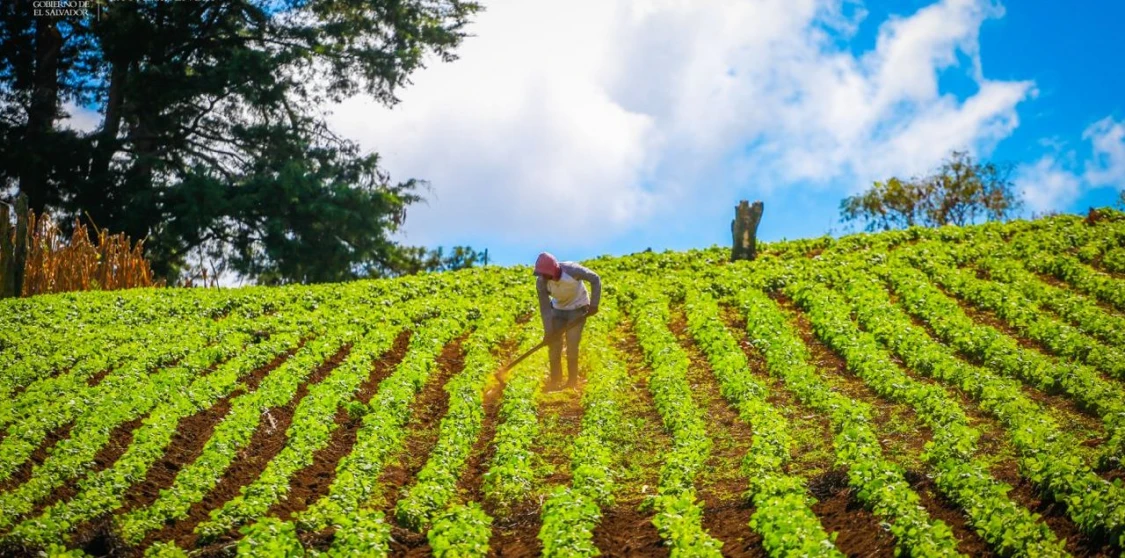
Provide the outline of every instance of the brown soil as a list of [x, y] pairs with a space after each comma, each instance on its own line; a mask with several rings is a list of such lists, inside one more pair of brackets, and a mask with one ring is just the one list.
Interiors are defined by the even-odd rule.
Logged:
[[[350, 419], [342, 405], [335, 415], [336, 428], [332, 432], [326, 446], [315, 453], [311, 465], [293, 475], [288, 496], [273, 505], [266, 515], [286, 518], [301, 512], [327, 493], [336, 476], [336, 468], [340, 460], [352, 450], [363, 421]], [[364, 404], [368, 403], [375, 394], [379, 384], [395, 370], [407, 353], [411, 332], [403, 331], [397, 337], [391, 349], [376, 361], [369, 376], [360, 386], [354, 399]]]
[[616, 333], [615, 341], [625, 360], [626, 369], [634, 384], [625, 395], [624, 413], [629, 429], [621, 433], [625, 439], [614, 441], [621, 444], [617, 466], [622, 467], [623, 476], [614, 507], [603, 511], [602, 519], [593, 531], [593, 543], [606, 556], [668, 556], [669, 552], [652, 522], [652, 512], [638, 509], [647, 496], [655, 494], [659, 478], [659, 470], [664, 456], [671, 447], [671, 441], [664, 429], [648, 387], [649, 370], [644, 363], [643, 352], [629, 325], [629, 319], [625, 318]]
[[1081, 532], [1075, 523], [1067, 516], [1065, 505], [1042, 497], [1038, 490], [1029, 482], [1020, 477], [1017, 463], [1009, 458], [992, 467], [991, 472], [994, 477], [1014, 487], [1008, 494], [1010, 499], [1041, 516], [1041, 520], [1049, 526], [1059, 538], [1066, 540], [1066, 550], [1075, 557], [1100, 557], [1117, 556], [1118, 552], [1107, 539], [1087, 535]]
[[[990, 470], [994, 478], [1014, 488], [1009, 497], [1034, 512], [1043, 515], [1043, 519], [1060, 538], [1067, 538], [1068, 550], [1074, 555], [1085, 555], [1098, 544], [1091, 543], [1065, 515], [1060, 505], [1042, 502], [1035, 493], [1035, 488], [1019, 475], [1014, 449], [1009, 444], [1005, 428], [999, 421], [988, 415], [963, 391], [949, 387], [949, 392], [959, 397], [962, 407], [970, 417], [972, 425], [983, 432], [979, 440], [980, 454], [991, 456], [1006, 456]], [[1060, 425], [1064, 431], [1071, 432], [1078, 428], [1086, 428], [1101, 434], [1101, 423], [1082, 413], [1073, 401], [1056, 395], [1049, 395], [1030, 387], [1020, 385], [1024, 394], [1044, 408], [1061, 412], [1063, 420], [1071, 424]], [[924, 329], [933, 340], [941, 341], [929, 324], [915, 316], [910, 315], [914, 325]], [[1080, 443], [1085, 447], [1097, 447], [1103, 440], [1097, 438]], [[1114, 476], [1112, 471], [1101, 474], [1103, 478], [1112, 481]], [[958, 357], [968, 362], [975, 360], [959, 352]], [[892, 301], [897, 304], [897, 296], [892, 294]]]
[[[985, 324], [994, 328], [1017, 341], [1022, 348], [1038, 352], [1042, 355], [1063, 362], [1078, 362], [1084, 364], [1096, 372], [1097, 376], [1103, 380], [1120, 388], [1123, 384], [1121, 380], [1113, 377], [1106, 373], [1099, 367], [1087, 364], [1084, 360], [1059, 355], [1044, 344], [1024, 337], [1006, 321], [993, 312], [978, 308], [960, 299], [955, 299], [966, 314], [976, 322]], [[1043, 308], [1040, 312], [1051, 316], [1060, 321], [1065, 321]], [[954, 298], [950, 293], [946, 292], [949, 297]]]
[[171, 487], [179, 471], [186, 465], [195, 461], [202, 452], [205, 444], [210, 438], [216, 425], [226, 416], [230, 409], [230, 396], [222, 398], [210, 407], [180, 420], [178, 427], [162, 458], [150, 467], [143, 481], [132, 486], [123, 499], [124, 504], [121, 512], [126, 513], [132, 510], [149, 506], [158, 498], [161, 491]]
[[876, 557], [894, 557], [894, 539], [890, 532], [882, 526], [882, 522], [863, 506], [855, 497], [854, 492], [849, 486], [846, 469], [834, 469], [809, 481], [809, 491], [817, 500], [812, 509], [827, 532], [837, 534], [835, 545], [840, 551], [849, 556]]
[[101, 383], [107, 375], [111, 372], [111, 368], [106, 368], [87, 378], [86, 382], [89, 387], [95, 387]]
[[[1072, 399], [1064, 394], [1048, 393], [1032, 386], [1025, 385], [1019, 378], [1013, 378], [1020, 384], [1023, 394], [1040, 404], [1046, 409], [1056, 410], [1063, 422], [1079, 425], [1083, 428], [1099, 434], [1104, 434], [1104, 430], [1100, 419], [1096, 413], [1079, 405]], [[944, 344], [943, 340], [925, 320], [907, 312], [915, 326], [923, 328], [932, 339], [939, 343]], [[977, 366], [986, 367], [985, 363], [980, 359], [951, 347], [959, 359]], [[965, 313], [979, 323], [983, 319], [991, 319], [994, 323], [998, 321], [993, 318], [976, 318], [969, 308]], [[1002, 323], [998, 323], [994, 326], [998, 331], [1011, 335], [1010, 331], [1006, 332]], [[891, 290], [892, 301], [897, 302], [897, 295]], [[999, 375], [1008, 376], [1002, 372], [995, 372]], [[1064, 429], [1071, 429], [1065, 423]]]
[[[1050, 395], [1020, 383], [1021, 389], [1028, 397], [1049, 409], [1061, 410], [1070, 415], [1069, 419], [1080, 421], [1082, 427], [1101, 433], [1101, 423], [1097, 418], [1082, 414], [1072, 400], [1056, 395]], [[948, 392], [959, 398], [963, 408], [970, 417], [974, 426], [987, 430], [1001, 433], [1004, 428], [1000, 422], [985, 413], [971, 397], [968, 393], [956, 386], [938, 382], [945, 386]], [[944, 344], [942, 340], [927, 322], [907, 312], [907, 315], [915, 326], [923, 329], [933, 341]], [[974, 365], [979, 365], [979, 360], [950, 347], [958, 358]], [[934, 382], [932, 378], [911, 374], [915, 379]], [[898, 296], [891, 292], [890, 296], [892, 303], [899, 305]], [[981, 450], [990, 455], [994, 452], [982, 444]], [[981, 440], [983, 444], [989, 441], [983, 435]]]
[[[263, 413], [259, 425], [248, 444], [244, 447], [216, 485], [202, 500], [193, 504], [186, 518], [147, 536], [141, 547], [146, 547], [154, 541], [174, 539], [181, 548], [196, 548], [198, 537], [193, 531], [200, 522], [209, 520], [210, 511], [219, 508], [238, 494], [241, 488], [258, 478], [270, 461], [284, 446], [287, 440], [286, 431], [290, 425], [295, 410], [308, 391], [309, 387], [322, 380], [348, 356], [351, 346], [345, 345], [323, 363], [300, 385], [292, 398], [286, 405], [269, 409]], [[222, 537], [214, 544], [224, 544], [230, 537]]]
[[703, 505], [703, 513], [702, 526], [711, 536], [723, 543], [721, 548], [722, 556], [747, 557], [763, 557], [768, 555], [762, 545], [762, 537], [750, 529], [749, 522], [756, 509], [745, 499], [721, 500], [708, 496], [707, 491], [703, 491], [700, 495]]
[[111, 519], [107, 516], [90, 522], [86, 522], [78, 528], [72, 538], [70, 546], [81, 550], [91, 556], [128, 556], [137, 554], [134, 549], [130, 549], [114, 531]]
[[[848, 396], [868, 404], [876, 411], [873, 421], [883, 446], [916, 458], [922, 451], [927, 440], [932, 439], [932, 431], [922, 423], [913, 409], [906, 405], [885, 401], [859, 378], [847, 370], [845, 360], [816, 337], [805, 315], [786, 297], [778, 295], [774, 298], [788, 312], [811, 356], [811, 363], [825, 373], [825, 379]], [[865, 529], [863, 533], [847, 532], [855, 527], [846, 519], [847, 515], [861, 511], [877, 526], [879, 521], [858, 503], [847, 486], [846, 472], [836, 469], [817, 477], [810, 482], [810, 488], [819, 501], [813, 508], [828, 531], [840, 530], [838, 545], [844, 553], [868, 555], [873, 551], [868, 546], [874, 546], [875, 555], [893, 551], [893, 541], [888, 531]], [[933, 518], [942, 520], [951, 527], [958, 541], [959, 550], [970, 555], [989, 555], [988, 545], [974, 531], [958, 508], [936, 494], [929, 479], [920, 474], [908, 473], [907, 478], [920, 496], [922, 505]], [[905, 420], [911, 428], [879, 429], [878, 425], [885, 425]], [[871, 538], [878, 534], [886, 535], [887, 544]], [[844, 550], [853, 545], [856, 550]]]
[[1053, 275], [1044, 273], [1032, 272], [1042, 281], [1058, 288], [1067, 290], [1072, 293], [1081, 294], [1108, 313], [1118, 316], [1123, 316], [1122, 310], [1092, 294], [1089, 294], [1081, 290], [1074, 285], [1064, 281]]
[[[91, 475], [99, 473], [114, 464], [125, 452], [132, 443], [135, 429], [141, 425], [143, 417], [139, 417], [130, 421], [117, 426], [111, 433], [107, 444], [98, 451], [94, 458], [94, 465], [83, 475]], [[30, 516], [34, 517], [39, 515], [47, 506], [58, 502], [70, 500], [78, 493], [77, 479], [73, 479], [55, 489], [49, 497], [43, 500], [36, 505]]]
[[[84, 549], [87, 553], [95, 556], [116, 555], [125, 551], [118, 537], [113, 533], [109, 519], [105, 517], [95, 522], [87, 522], [77, 528], [72, 541], [73, 545]], [[143, 419], [139, 418], [116, 427], [111, 434], [109, 442], [96, 455], [89, 474], [95, 474], [109, 467], [119, 459], [131, 443], [135, 429], [140, 426]], [[37, 504], [29, 517], [36, 517], [49, 505], [73, 498], [78, 492], [76, 482], [69, 482], [55, 489], [50, 496]], [[0, 548], [0, 556], [38, 556], [43, 549], [14, 547], [12, 548]]]
[[482, 489], [484, 477], [495, 454], [495, 446], [491, 443], [495, 435], [499, 420], [498, 416], [503, 392], [507, 384], [508, 377], [497, 374], [495, 384], [483, 393], [483, 400], [484, 414], [480, 433], [470, 452], [467, 462], [459, 482], [458, 492], [466, 495], [468, 501], [484, 502]]
[[988, 557], [995, 556], [989, 545], [975, 530], [969, 523], [962, 509], [939, 492], [932, 479], [923, 472], [907, 471], [905, 476], [908, 483], [920, 497], [922, 505], [933, 519], [942, 521], [951, 527], [955, 538], [958, 542], [957, 547], [958, 551], [968, 556], [983, 556]]
[[[530, 498], [505, 510], [498, 509], [489, 501], [484, 498], [483, 487], [484, 477], [496, 452], [493, 441], [499, 422], [498, 416], [503, 392], [509, 379], [507, 374], [496, 374], [496, 382], [484, 393], [484, 404], [485, 414], [480, 435], [472, 450], [459, 484], [459, 491], [466, 501], [474, 501], [480, 503], [488, 514], [494, 518], [489, 546], [489, 555], [495, 557], [525, 557], [541, 555], [541, 543], [537, 537], [541, 526], [539, 502]], [[512, 334], [493, 351], [500, 362], [507, 362], [514, 357], [517, 349], [516, 334]]]
[[[907, 453], [915, 457], [921, 453], [926, 442], [932, 439], [932, 431], [920, 419], [910, 406], [892, 402], [882, 397], [857, 376], [848, 370], [844, 359], [816, 336], [808, 319], [802, 311], [785, 296], [776, 294], [775, 299], [786, 312], [791, 321], [796, 327], [811, 356], [810, 363], [822, 373], [822, 379], [850, 398], [866, 403], [876, 414], [872, 417], [873, 429], [878, 433], [883, 450], [892, 453]], [[879, 428], [889, 424], [899, 424], [899, 428]], [[904, 422], [910, 428], [901, 428]]]
[[[885, 450], [892, 446], [897, 451], [904, 451], [911, 456], [918, 456], [922, 453], [925, 443], [932, 439], [932, 431], [909, 405], [887, 401], [848, 370], [844, 359], [816, 337], [806, 316], [798, 310], [794, 304], [782, 296], [777, 296], [781, 305], [791, 312], [791, 319], [795, 323], [819, 370], [832, 372], [833, 378], [847, 378], [844, 390], [852, 397], [870, 404], [877, 412], [873, 425]], [[923, 473], [908, 470], [906, 479], [921, 499], [921, 504], [933, 519], [945, 522], [953, 531], [960, 551], [970, 556], [991, 556], [989, 546], [968, 523], [966, 516], [955, 504], [938, 495], [932, 481]], [[904, 417], [911, 428], [883, 429], [878, 427], [902, 420]], [[897, 410], [898, 419], [891, 415], [891, 409]], [[900, 368], [904, 368], [901, 360], [895, 359]]]
[[23, 464], [7, 479], [0, 483], [0, 491], [9, 491], [28, 481], [31, 477], [35, 468], [42, 465], [59, 442], [68, 438], [74, 423], [70, 422], [51, 431], [44, 439], [39, 446]]
[[[541, 442], [548, 440], [557, 440], [564, 437], [572, 439], [577, 436], [581, 426], [582, 409], [581, 404], [582, 389], [585, 381], [580, 381], [578, 390], [564, 392], [567, 397], [540, 402], [539, 413], [542, 432], [532, 449], [553, 471], [540, 481], [545, 493], [552, 486], [570, 484], [569, 456], [559, 447], [549, 447]], [[515, 505], [509, 510], [497, 510], [486, 501], [485, 510], [495, 517], [489, 555], [493, 557], [523, 557], [540, 556], [543, 547], [537, 536], [542, 525], [540, 516], [542, 496], [532, 493], [528, 499]]]
[[582, 398], [586, 379], [581, 378], [576, 389], [566, 391], [564, 398], [552, 398], [539, 404], [539, 414], [544, 429], [539, 441], [570, 439], [564, 448], [556, 444], [549, 445], [541, 443], [535, 446], [535, 453], [543, 458], [553, 471], [542, 481], [545, 487], [570, 484], [572, 478], [569, 452], [574, 440], [580, 434], [584, 410], [582, 406]]
[[702, 527], [712, 536], [723, 542], [723, 555], [728, 556], [765, 556], [761, 543], [762, 537], [750, 529], [749, 522], [754, 507], [743, 497], [748, 482], [738, 467], [751, 446], [752, 431], [740, 418], [737, 411], [722, 396], [716, 379], [710, 365], [687, 331], [686, 315], [680, 309], [673, 312], [669, 328], [678, 339], [691, 362], [687, 375], [694, 401], [708, 419], [708, 431], [715, 445], [697, 480], [698, 496], [703, 506]]
[[489, 556], [496, 558], [527, 558], [541, 555], [542, 547], [538, 534], [542, 524], [540, 517], [540, 507], [538, 502], [529, 501], [518, 505], [502, 516], [494, 519], [492, 529], [492, 536], [489, 542]]
[[[160, 491], [172, 486], [177, 475], [184, 466], [195, 461], [201, 454], [206, 443], [210, 439], [215, 427], [230, 412], [230, 399], [243, 391], [250, 392], [254, 391], [264, 378], [294, 354], [299, 349], [293, 349], [277, 356], [269, 363], [255, 370], [240, 382], [245, 388], [236, 387], [231, 393], [220, 399], [209, 408], [182, 419], [162, 458], [150, 467], [144, 480], [130, 488], [123, 499], [122, 513], [149, 506], [159, 497]], [[304, 344], [303, 340], [298, 348]]]
[[393, 524], [394, 506], [397, 500], [407, 489], [416, 475], [424, 466], [427, 458], [437, 443], [440, 423], [448, 409], [448, 394], [444, 388], [448, 381], [464, 369], [464, 353], [462, 346], [464, 335], [445, 346], [437, 359], [437, 368], [412, 404], [412, 417], [407, 426], [407, 433], [399, 460], [388, 464], [381, 476], [380, 482], [385, 499], [382, 508], [392, 525], [392, 536], [391, 553], [396, 556], [427, 556], [431, 552], [425, 536]]
[[670, 549], [665, 546], [652, 522], [650, 513], [642, 513], [633, 506], [620, 505], [604, 511], [601, 520], [593, 533], [593, 542], [604, 556], [670, 556]]
[[[832, 467], [834, 437], [830, 422], [826, 415], [814, 411], [799, 401], [793, 393], [786, 389], [783, 382], [769, 374], [767, 365], [762, 354], [752, 346], [746, 335], [744, 322], [735, 309], [728, 307], [721, 308], [723, 321], [740, 346], [747, 359], [751, 372], [769, 388], [768, 402], [782, 413], [794, 430], [811, 429], [816, 433], [812, 436], [794, 436], [798, 445], [793, 448], [792, 455], [795, 461], [790, 463], [787, 472], [791, 474], [817, 476], [828, 472]], [[825, 454], [812, 459], [806, 457], [818, 451]]]
[[392, 524], [391, 532], [390, 555], [398, 557], [419, 558], [432, 556], [432, 550], [425, 535]]
[[935, 282], [933, 285], [949, 298], [957, 303], [964, 313], [978, 323], [993, 327], [1014, 340], [1024, 349], [1033, 350], [1046, 355], [1054, 355], [1050, 349], [1039, 342], [1028, 338], [1021, 334], [1004, 320], [991, 311], [980, 308], [956, 295]]

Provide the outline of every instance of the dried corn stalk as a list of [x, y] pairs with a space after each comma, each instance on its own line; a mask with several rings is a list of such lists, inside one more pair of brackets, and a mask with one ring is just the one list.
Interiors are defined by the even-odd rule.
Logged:
[[29, 235], [26, 264], [22, 288], [22, 296], [72, 291], [97, 290], [113, 290], [140, 287], [163, 286], [163, 281], [154, 281], [152, 268], [143, 255], [143, 240], [133, 245], [124, 233], [113, 235], [104, 230], [95, 230], [97, 239], [91, 240], [86, 227], [76, 219], [71, 237], [67, 240], [56, 224], [46, 215], [37, 218], [33, 212], [28, 212]]

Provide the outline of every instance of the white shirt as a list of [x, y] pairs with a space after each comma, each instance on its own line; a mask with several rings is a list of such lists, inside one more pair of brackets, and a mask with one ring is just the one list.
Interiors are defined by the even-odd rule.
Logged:
[[573, 277], [564, 270], [559, 280], [547, 280], [547, 290], [550, 295], [553, 308], [561, 310], [572, 310], [590, 304], [589, 294], [583, 282]]

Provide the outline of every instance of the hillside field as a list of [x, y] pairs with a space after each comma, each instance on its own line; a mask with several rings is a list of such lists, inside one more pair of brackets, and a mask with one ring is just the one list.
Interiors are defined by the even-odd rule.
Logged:
[[728, 248], [606, 257], [583, 262], [603, 277], [601, 310], [585, 324], [579, 388], [548, 393], [546, 349], [501, 374], [503, 365], [542, 339], [530, 267], [498, 267], [331, 285], [213, 289], [151, 289], [54, 295], [0, 301], [0, 555], [223, 556], [381, 555], [435, 556], [1117, 556], [1125, 546], [1125, 247], [1125, 214], [1105, 210], [1078, 216], [766, 243], [755, 262], [730, 263]]

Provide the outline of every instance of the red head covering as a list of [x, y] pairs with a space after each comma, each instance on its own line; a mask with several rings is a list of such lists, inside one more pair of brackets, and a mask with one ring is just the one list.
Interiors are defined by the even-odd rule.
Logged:
[[559, 275], [560, 267], [557, 259], [549, 253], [543, 252], [537, 258], [535, 266], [535, 273], [554, 278]]

